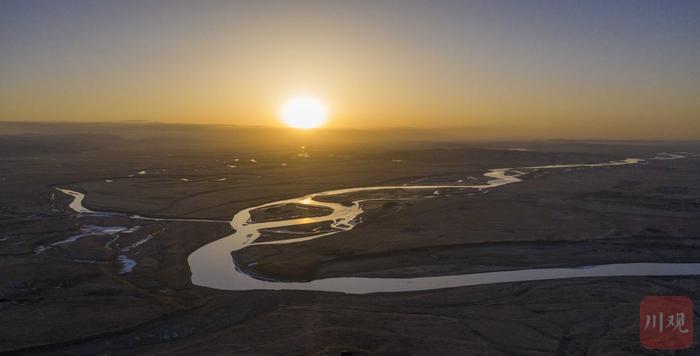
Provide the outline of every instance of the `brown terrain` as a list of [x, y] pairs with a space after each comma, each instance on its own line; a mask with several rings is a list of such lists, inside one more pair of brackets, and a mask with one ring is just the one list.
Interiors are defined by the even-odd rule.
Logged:
[[[682, 160], [651, 160], [631, 166], [542, 170], [524, 177], [524, 182], [482, 191], [441, 189], [438, 196], [429, 191], [416, 199], [369, 201], [360, 225], [350, 231], [296, 244], [251, 246], [234, 253], [237, 266], [253, 276], [280, 281], [303, 281], [339, 276], [410, 277], [541, 267], [562, 267], [624, 262], [700, 262], [700, 144], [685, 142], [425, 142], [420, 137], [375, 135], [359, 132], [335, 132], [288, 136], [273, 145], [268, 138], [279, 134], [247, 129], [129, 124], [112, 126], [66, 125], [26, 127], [3, 125], [0, 138], [0, 285], [0, 353], [17, 354], [407, 354], [547, 355], [552, 354], [657, 354], [639, 346], [639, 303], [646, 295], [684, 295], [700, 301], [700, 279], [693, 277], [594, 278], [512, 283], [401, 293], [350, 294], [300, 291], [223, 291], [191, 285], [187, 256], [201, 246], [231, 233], [228, 221], [240, 208], [337, 188], [411, 183], [430, 184], [466, 179], [484, 181], [482, 174], [491, 168], [606, 161], [629, 157], [650, 158], [661, 152], [691, 152]], [[254, 213], [255, 220], [323, 215], [324, 210], [282, 205]], [[120, 215], [79, 215], [67, 208], [71, 199], [54, 188], [68, 188], [88, 194], [84, 205], [91, 210], [124, 213]], [[89, 233], [90, 226], [122, 227], [120, 232], [109, 234]], [[134, 214], [150, 217], [200, 219], [212, 221], [160, 221], [135, 218]], [[697, 354], [697, 346], [675, 354]], [[60, 243], [70, 237], [84, 234], [74, 242]], [[137, 263], [130, 272], [125, 260]], [[531, 152], [503, 149], [526, 147]], [[390, 198], [406, 196], [389, 192]]]

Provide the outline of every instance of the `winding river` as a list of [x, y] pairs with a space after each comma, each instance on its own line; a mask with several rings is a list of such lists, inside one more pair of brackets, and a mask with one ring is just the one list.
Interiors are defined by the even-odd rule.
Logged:
[[[252, 245], [297, 243], [327, 236], [350, 230], [360, 222], [358, 218], [362, 213], [362, 203], [371, 199], [358, 199], [345, 204], [323, 201], [318, 199], [357, 193], [396, 190], [427, 191], [438, 189], [483, 190], [520, 182], [522, 176], [535, 171], [546, 169], [617, 166], [639, 164], [644, 159], [630, 158], [623, 160], [592, 164], [568, 164], [492, 169], [483, 175], [489, 179], [485, 184], [471, 185], [412, 185], [363, 187], [333, 190], [310, 194], [297, 198], [276, 201], [244, 209], [235, 214], [229, 223], [235, 232], [199, 248], [187, 258], [192, 274], [192, 284], [223, 290], [280, 290], [284, 289], [338, 292], [357, 294], [384, 292], [415, 291], [499, 283], [589, 277], [696, 275], [700, 273], [700, 263], [634, 263], [612, 264], [566, 268], [541, 268], [455, 275], [408, 278], [387, 278], [345, 277], [321, 279], [308, 282], [289, 282], [260, 280], [244, 273], [236, 267], [231, 253]], [[281, 206], [289, 204], [320, 208], [330, 212], [322, 216], [255, 222], [251, 217], [251, 211]], [[263, 231], [274, 234], [275, 229], [296, 227], [323, 222], [330, 227], [318, 233], [309, 232], [306, 236], [281, 240], [255, 242]], [[72, 190], [56, 188], [74, 198], [69, 207], [76, 212], [86, 214], [96, 213], [82, 206], [83, 194]], [[221, 222], [216, 220], [178, 219], [159, 219], [133, 215], [136, 219]], [[682, 155], [674, 155], [672, 159], [684, 158]]]

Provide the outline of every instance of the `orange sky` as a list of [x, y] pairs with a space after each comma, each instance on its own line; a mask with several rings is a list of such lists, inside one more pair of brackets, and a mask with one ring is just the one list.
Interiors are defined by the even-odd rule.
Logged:
[[327, 103], [331, 113], [328, 127], [489, 127], [535, 137], [640, 138], [700, 138], [700, 55], [697, 1], [640, 5], [554, 2], [526, 7], [519, 2], [473, 2], [446, 1], [427, 6], [426, 2], [379, 3], [317, 2], [206, 3], [152, 2], [148, 4], [81, 2], [60, 5], [43, 2], [8, 2], [2, 3], [0, 35], [4, 55], [0, 65], [0, 120], [116, 121], [144, 120], [252, 125], [281, 125], [277, 114], [282, 101], [297, 94], [313, 93]]

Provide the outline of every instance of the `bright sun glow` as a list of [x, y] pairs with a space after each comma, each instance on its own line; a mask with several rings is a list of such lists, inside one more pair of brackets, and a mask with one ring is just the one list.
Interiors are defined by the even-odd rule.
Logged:
[[287, 101], [282, 107], [280, 113], [281, 118], [288, 126], [299, 129], [310, 129], [320, 127], [326, 120], [328, 115], [328, 111], [325, 105], [317, 98], [310, 96], [298, 96]]

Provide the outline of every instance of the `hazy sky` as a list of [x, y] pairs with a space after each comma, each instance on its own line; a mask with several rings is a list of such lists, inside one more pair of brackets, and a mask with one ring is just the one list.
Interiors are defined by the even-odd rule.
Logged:
[[66, 121], [147, 120], [255, 125], [280, 125], [276, 115], [281, 102], [298, 93], [314, 93], [328, 103], [332, 116], [328, 126], [343, 127], [411, 126], [422, 127], [498, 127], [542, 137], [657, 137], [700, 138], [700, 1], [661, 0], [577, 1], [291, 1], [0, 1], [0, 120], [59, 120]]

